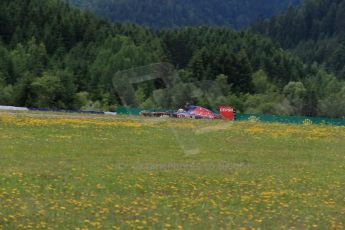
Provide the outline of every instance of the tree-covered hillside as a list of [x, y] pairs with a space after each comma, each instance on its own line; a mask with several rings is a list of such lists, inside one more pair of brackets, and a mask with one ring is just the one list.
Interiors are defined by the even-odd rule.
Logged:
[[[206, 105], [217, 103], [221, 104], [227, 103], [235, 106], [240, 112], [255, 113], [286, 114], [341, 116], [345, 113], [345, 86], [343, 81], [338, 80], [332, 75], [324, 71], [322, 67], [315, 64], [307, 65], [294, 55], [283, 50], [278, 46], [274, 45], [270, 39], [246, 31], [234, 32], [227, 29], [206, 28], [186, 28], [171, 30], [163, 30], [159, 34], [163, 41], [167, 50], [167, 55], [173, 64], [183, 70], [181, 76], [185, 79], [199, 80], [210, 79], [224, 85], [224, 81], [228, 83], [224, 93], [226, 99], [218, 98], [206, 102]], [[202, 104], [203, 100], [198, 102]]]
[[345, 114], [344, 82], [337, 79], [317, 65], [305, 65], [299, 58], [275, 45], [269, 38], [246, 31], [236, 32], [226, 28], [199, 27], [162, 30], [154, 32], [144, 27], [131, 24], [112, 24], [91, 14], [72, 8], [67, 4], [57, 0], [1, 0], [0, 8], [0, 104], [35, 107], [112, 110], [122, 103], [117, 87], [117, 72], [160, 62], [172, 63], [176, 69], [179, 83], [173, 87], [167, 88], [161, 81], [152, 81], [136, 84], [133, 94], [133, 100], [130, 105], [145, 108], [175, 108], [189, 102], [212, 107], [222, 104], [229, 104], [235, 106], [239, 112], [341, 116]]
[[340, 78], [345, 79], [345, 0], [305, 0], [301, 6], [297, 8], [291, 8], [285, 13], [275, 17], [271, 20], [262, 20], [258, 21], [252, 26], [253, 30], [269, 36], [274, 40], [278, 42], [285, 48], [291, 49], [307, 62], [311, 63], [316, 62], [325, 65], [328, 70], [337, 74]]
[[183, 26], [210, 25], [215, 25], [230, 26], [233, 28], [241, 28], [254, 20], [259, 16], [270, 17], [287, 8], [291, 4], [297, 4], [301, 0], [170, 0], [166, 1], [156, 0], [69, 0], [77, 6], [94, 12], [99, 15], [104, 16], [114, 21], [124, 21], [146, 25], [156, 28]]
[[[99, 19], [92, 14], [73, 9], [67, 4], [57, 0], [49, 0], [45, 1], [39, 0], [2, 0], [0, 4], [0, 103], [24, 106], [67, 108], [78, 108], [85, 105], [88, 100], [106, 105], [113, 105], [117, 103], [115, 95], [112, 91], [111, 80], [112, 74], [121, 69], [127, 69], [132, 67], [160, 61], [164, 55], [159, 39], [145, 28], [132, 25], [113, 25], [103, 19]], [[107, 60], [100, 76], [98, 64], [105, 57]], [[125, 34], [135, 34], [135, 37], [126, 36]]]

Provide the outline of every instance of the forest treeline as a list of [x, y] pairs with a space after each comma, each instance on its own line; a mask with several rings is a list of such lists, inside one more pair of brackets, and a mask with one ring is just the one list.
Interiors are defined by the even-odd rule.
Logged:
[[301, 0], [210, 0], [170, 0], [166, 1], [156, 0], [68, 0], [78, 7], [94, 12], [98, 15], [106, 17], [113, 21], [128, 22], [149, 26], [155, 28], [168, 28], [182, 26], [194, 26], [207, 25], [228, 26], [237, 29], [247, 25], [255, 20], [259, 16], [270, 17], [286, 9], [290, 5], [297, 5]]
[[66, 3], [58, 0], [1, 0], [0, 8], [0, 104], [33, 107], [43, 107], [65, 109], [80, 109], [113, 110], [123, 102], [119, 96], [114, 78], [119, 71], [133, 69], [155, 63], [171, 63], [175, 68], [179, 82], [172, 87], [168, 87], [158, 80], [135, 84], [132, 105], [144, 108], [176, 108], [189, 102], [213, 108], [221, 104], [233, 105], [239, 112], [296, 115], [317, 115], [337, 117], [345, 115], [345, 85], [343, 81], [325, 70], [322, 66], [315, 63], [306, 64], [296, 55], [291, 52], [285, 51], [267, 37], [245, 30], [238, 32], [225, 28], [202, 27], [171, 29], [153, 31], [145, 27], [132, 24], [111, 23], [90, 13], [75, 9]]
[[284, 13], [274, 17], [270, 20], [261, 19], [255, 22], [252, 26], [253, 31], [269, 36], [275, 41], [279, 43], [283, 48], [290, 49], [299, 56], [307, 63], [317, 63], [324, 66], [329, 71], [336, 74], [340, 78], [345, 80], [345, 0], [305, 0], [300, 7], [296, 8], [291, 7]]

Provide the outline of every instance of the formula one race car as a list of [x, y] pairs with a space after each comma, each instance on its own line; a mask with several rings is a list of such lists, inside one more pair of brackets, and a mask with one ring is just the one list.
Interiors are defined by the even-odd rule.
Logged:
[[166, 117], [183, 118], [204, 119], [220, 119], [231, 120], [235, 120], [235, 109], [229, 106], [221, 106], [219, 109], [219, 114], [216, 113], [208, 109], [204, 108], [200, 106], [189, 105], [182, 109], [177, 110], [179, 111], [173, 112], [155, 112], [143, 111], [139, 114], [146, 117]]

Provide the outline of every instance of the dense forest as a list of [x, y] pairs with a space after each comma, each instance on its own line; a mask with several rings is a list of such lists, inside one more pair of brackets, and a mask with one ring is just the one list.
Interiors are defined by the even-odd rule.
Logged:
[[[164, 55], [161, 42], [158, 38], [145, 28], [132, 25], [113, 25], [103, 19], [99, 19], [92, 14], [73, 9], [67, 4], [57, 0], [44, 1], [40, 0], [5, 0], [0, 2], [0, 34], [1, 38], [0, 47], [0, 103], [5, 104], [36, 107], [67, 108], [80, 108], [88, 105], [92, 108], [114, 105], [118, 103], [111, 88], [111, 76], [106, 76], [107, 73], [160, 61]], [[99, 62], [106, 66], [99, 70]], [[133, 38], [124, 34], [136, 34]], [[101, 70], [103, 76], [98, 75]], [[106, 58], [106, 62], [101, 61]]]
[[290, 7], [287, 12], [277, 16], [270, 20], [259, 20], [253, 24], [252, 29], [257, 32], [270, 36], [273, 40], [278, 42], [281, 46], [292, 50], [301, 57], [305, 62], [310, 63], [314, 62], [325, 66], [327, 70], [333, 72], [340, 78], [345, 79], [345, 0], [305, 0], [301, 6], [297, 8]]
[[290, 5], [298, 4], [301, 0], [171, 0], [167, 1], [155, 0], [70, 0], [70, 2], [79, 7], [94, 12], [98, 15], [107, 17], [113, 21], [130, 22], [149, 26], [155, 28], [168, 28], [179, 26], [191, 26], [208, 25], [229, 26], [237, 29], [242, 27], [253, 21], [259, 16], [265, 17], [270, 17], [286, 9]]
[[153, 63], [171, 63], [174, 67], [179, 81], [172, 88], [157, 80], [135, 84], [131, 106], [138, 106], [142, 108], [176, 108], [188, 102], [195, 103], [213, 108], [221, 104], [229, 104], [235, 106], [239, 112], [256, 113], [318, 115], [338, 117], [345, 115], [345, 84], [316, 63], [305, 64], [298, 56], [281, 48], [267, 37], [245, 30], [237, 32], [227, 28], [202, 27], [171, 29], [153, 31], [145, 27], [132, 24], [111, 23], [90, 13], [75, 9], [66, 3], [58, 0], [1, 0], [0, 8], [0, 104], [7, 105], [69, 109], [113, 110], [123, 103], [119, 94], [116, 78], [118, 71], [148, 66]]

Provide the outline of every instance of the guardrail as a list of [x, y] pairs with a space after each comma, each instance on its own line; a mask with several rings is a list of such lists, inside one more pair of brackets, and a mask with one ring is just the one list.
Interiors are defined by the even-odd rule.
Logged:
[[5, 106], [0, 106], [0, 110], [15, 111], [34, 111], [51, 112], [55, 112], [72, 113], [87, 114], [91, 114], [110, 115], [115, 115], [118, 113], [112, 112], [108, 112], [94, 111], [72, 110], [61, 110], [57, 109], [41, 108], [31, 108], [23, 107]]
[[0, 110], [4, 110], [17, 111], [28, 111], [29, 109], [25, 107], [21, 107], [7, 106], [0, 106]]

